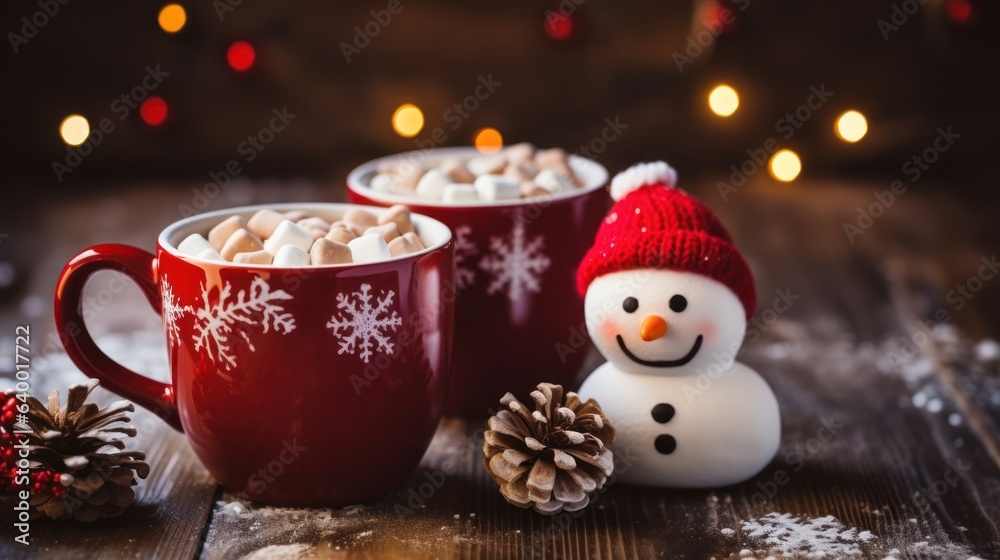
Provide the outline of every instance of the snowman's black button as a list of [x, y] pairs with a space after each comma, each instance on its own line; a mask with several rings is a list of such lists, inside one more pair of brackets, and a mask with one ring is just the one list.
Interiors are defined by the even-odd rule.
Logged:
[[667, 455], [672, 453], [676, 450], [677, 444], [675, 438], [669, 435], [664, 434], [656, 437], [654, 445], [657, 451], [662, 454]]
[[653, 407], [651, 412], [654, 420], [659, 423], [667, 423], [675, 416], [675, 410], [672, 405], [665, 403], [659, 403]]

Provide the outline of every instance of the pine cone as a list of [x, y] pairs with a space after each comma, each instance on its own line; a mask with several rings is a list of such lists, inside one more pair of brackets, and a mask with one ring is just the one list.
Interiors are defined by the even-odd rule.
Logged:
[[34, 397], [28, 397], [27, 424], [17, 424], [18, 429], [32, 431], [26, 436], [29, 443], [29, 461], [32, 465], [32, 481], [30, 505], [34, 507], [33, 518], [43, 514], [54, 519], [71, 518], [89, 523], [99, 518], [119, 516], [134, 500], [135, 494], [131, 487], [138, 483], [134, 475], [145, 478], [150, 471], [143, 452], [113, 452], [110, 447], [122, 451], [126, 445], [115, 434], [136, 436], [136, 428], [111, 425], [131, 421], [126, 413], [134, 411], [134, 406], [127, 401], [118, 401], [102, 409], [92, 403], [83, 404], [98, 383], [95, 379], [69, 388], [66, 408], [61, 410], [57, 391], [49, 395], [47, 407]]
[[531, 394], [536, 410], [531, 412], [509, 392], [499, 402], [507, 408], [489, 419], [483, 449], [485, 456], [483, 464], [499, 485], [502, 495], [511, 504], [547, 515], [582, 509], [589, 503], [591, 493], [601, 488], [613, 470], [613, 454], [606, 446], [614, 443], [615, 429], [605, 416], [597, 402], [592, 399], [583, 404], [574, 392], [567, 393], [563, 404], [563, 387], [542, 382]]

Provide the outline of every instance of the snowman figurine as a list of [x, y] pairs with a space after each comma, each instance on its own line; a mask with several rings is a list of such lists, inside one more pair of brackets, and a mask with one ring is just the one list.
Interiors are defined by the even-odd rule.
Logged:
[[578, 289], [585, 298], [586, 327], [599, 352], [608, 360], [588, 377], [579, 392], [581, 399], [596, 399], [618, 431], [613, 450], [625, 463], [619, 479], [632, 484], [688, 488], [728, 486], [749, 479], [767, 465], [776, 454], [780, 440], [780, 414], [775, 395], [760, 375], [735, 359], [756, 304], [755, 286], [749, 267], [714, 214], [699, 200], [675, 187], [676, 172], [664, 162], [638, 164], [614, 177], [610, 192], [616, 203], [601, 225], [593, 245], [580, 264], [577, 277]]

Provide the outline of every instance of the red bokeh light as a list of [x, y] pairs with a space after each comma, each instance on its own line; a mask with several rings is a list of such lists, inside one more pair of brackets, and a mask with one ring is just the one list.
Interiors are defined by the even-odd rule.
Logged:
[[248, 70], [253, 66], [256, 56], [255, 50], [251, 44], [245, 41], [236, 41], [230, 45], [227, 51], [227, 61], [230, 67], [237, 71], [243, 72]]
[[168, 104], [160, 97], [153, 96], [148, 98], [140, 105], [139, 112], [141, 118], [147, 125], [155, 127], [161, 125], [166, 119], [168, 115]]
[[972, 4], [967, 0], [948, 0], [944, 7], [947, 15], [951, 21], [957, 24], [968, 24], [973, 12]]
[[544, 28], [545, 32], [549, 38], [555, 41], [565, 41], [569, 39], [573, 36], [575, 23], [572, 17], [556, 11], [551, 11], [546, 14]]

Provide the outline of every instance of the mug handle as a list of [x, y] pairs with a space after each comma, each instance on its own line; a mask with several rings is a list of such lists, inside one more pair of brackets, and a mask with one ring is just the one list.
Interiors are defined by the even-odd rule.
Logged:
[[118, 364], [99, 349], [87, 329], [82, 313], [82, 293], [87, 280], [99, 270], [111, 270], [122, 273], [134, 281], [157, 314], [162, 314], [162, 301], [156, 279], [157, 259], [151, 254], [135, 247], [118, 244], [102, 244], [86, 249], [71, 259], [63, 269], [58, 282], [55, 297], [55, 322], [62, 342], [69, 357], [83, 373], [90, 377], [99, 379], [106, 388], [152, 411], [177, 430], [183, 432], [174, 396], [174, 386], [150, 379]]

